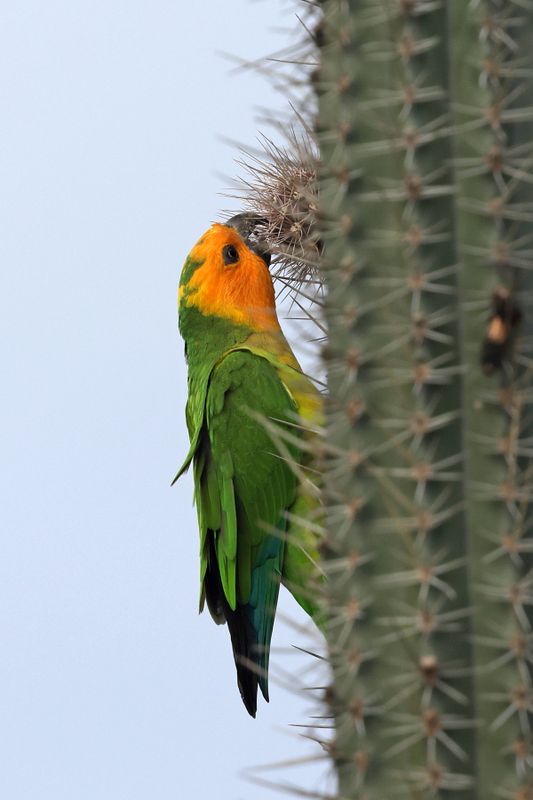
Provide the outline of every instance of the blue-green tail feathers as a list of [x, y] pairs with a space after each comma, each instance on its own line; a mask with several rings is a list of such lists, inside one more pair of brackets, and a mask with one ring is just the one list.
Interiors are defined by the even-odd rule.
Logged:
[[255, 718], [257, 707], [257, 689], [260, 688], [264, 698], [268, 703], [268, 676], [270, 645], [279, 591], [284, 543], [282, 535], [270, 535], [265, 538], [252, 573], [250, 598], [247, 604], [237, 604], [236, 609], [231, 608], [224, 593], [216, 554], [215, 535], [211, 530], [208, 535], [209, 541], [208, 565], [204, 583], [205, 595], [209, 610], [216, 621], [226, 620], [229, 629], [237, 672], [237, 681], [242, 700], [250, 715]]

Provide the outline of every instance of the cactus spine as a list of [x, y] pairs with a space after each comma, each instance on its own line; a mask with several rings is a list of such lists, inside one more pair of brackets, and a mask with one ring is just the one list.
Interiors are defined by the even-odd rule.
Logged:
[[321, 216], [329, 339], [327, 352], [329, 395], [325, 480], [327, 510], [328, 636], [334, 680], [329, 698], [337, 729], [333, 749], [342, 800], [442, 797], [527, 799], [533, 796], [531, 741], [531, 604], [533, 600], [531, 562], [531, 362], [528, 357], [527, 314], [519, 337], [513, 330], [531, 298], [533, 211], [531, 168], [533, 149], [530, 44], [533, 10], [529, 0], [324, 0], [320, 34], [321, 66], [315, 81], [319, 101], [317, 136], [321, 153]]

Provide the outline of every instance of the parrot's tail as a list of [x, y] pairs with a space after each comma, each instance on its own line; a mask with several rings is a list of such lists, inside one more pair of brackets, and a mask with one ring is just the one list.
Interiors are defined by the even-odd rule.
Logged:
[[252, 623], [252, 608], [247, 605], [238, 605], [233, 611], [227, 602], [223, 589], [217, 562], [213, 537], [210, 535], [208, 567], [204, 584], [207, 603], [213, 617], [219, 622], [225, 620], [228, 625], [237, 673], [237, 681], [242, 700], [249, 714], [255, 718], [257, 709], [257, 692], [259, 686], [266, 701], [268, 702], [268, 650], [258, 642], [258, 634]]
[[[249, 714], [255, 718], [257, 707], [257, 693], [258, 685], [264, 683], [261, 679], [263, 668], [262, 659], [258, 653], [257, 636], [250, 623], [246, 607], [238, 606], [234, 612], [228, 607], [226, 617], [230, 633], [237, 674], [237, 681], [242, 700]], [[268, 702], [268, 692], [265, 698]]]

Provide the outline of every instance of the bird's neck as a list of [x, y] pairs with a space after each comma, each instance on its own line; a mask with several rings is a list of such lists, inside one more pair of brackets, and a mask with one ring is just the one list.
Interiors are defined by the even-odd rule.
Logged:
[[180, 310], [179, 328], [185, 343], [186, 357], [190, 373], [198, 370], [211, 369], [214, 365], [227, 351], [244, 342], [252, 333], [251, 328], [245, 325], [240, 325], [226, 318], [212, 315], [204, 315], [193, 305]]

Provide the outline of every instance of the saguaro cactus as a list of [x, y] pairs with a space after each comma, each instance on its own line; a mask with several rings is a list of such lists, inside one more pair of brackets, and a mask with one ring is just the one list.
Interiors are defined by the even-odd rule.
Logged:
[[533, 3], [519, 0], [325, 0], [319, 36], [321, 67], [314, 77], [318, 99], [317, 138], [320, 149], [320, 222], [327, 292], [328, 364], [327, 463], [325, 471], [327, 532], [324, 560], [329, 577], [327, 634], [334, 679], [329, 698], [337, 729], [332, 753], [338, 769], [340, 798], [376, 800], [435, 797], [527, 799], [533, 797], [531, 646], [533, 617], [532, 524], [533, 386], [530, 355], [530, 311], [533, 268], [533, 69]]

